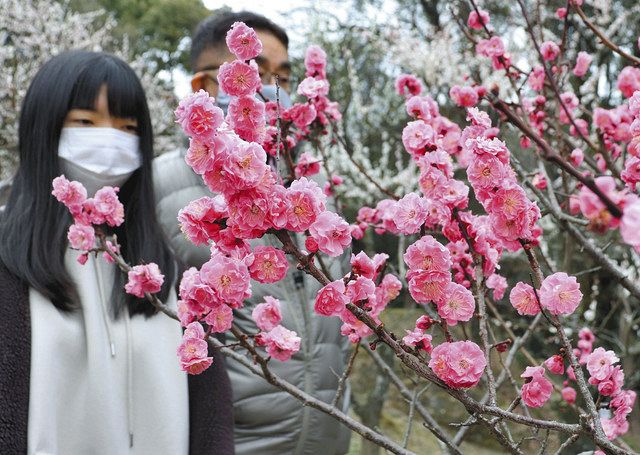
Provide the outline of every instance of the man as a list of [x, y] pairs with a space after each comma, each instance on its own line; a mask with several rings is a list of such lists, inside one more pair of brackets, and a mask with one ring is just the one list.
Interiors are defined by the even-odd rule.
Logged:
[[[323, 454], [333, 455], [347, 453], [350, 432], [330, 416], [306, 406], [292, 396], [270, 385], [263, 379], [252, 374], [241, 365], [229, 359], [227, 363], [233, 389], [236, 453], [240, 455]], [[283, 317], [282, 325], [297, 332], [302, 339], [300, 351], [287, 362], [272, 360], [269, 365], [273, 372], [313, 396], [330, 403], [335, 397], [339, 379], [345, 369], [349, 346], [346, 338], [340, 335], [340, 322], [338, 318], [326, 318], [313, 313], [313, 303], [319, 284], [296, 269], [295, 262], [291, 262], [288, 274], [281, 282], [267, 286], [252, 281], [253, 296], [235, 314], [235, 322], [246, 332], [255, 333], [257, 329], [251, 317], [254, 306], [263, 301], [266, 294], [280, 299]], [[284, 30], [263, 16], [246, 12], [215, 15], [203, 21], [197, 28], [192, 41], [191, 63], [194, 74], [191, 85], [194, 91], [202, 89], [217, 98], [217, 103], [226, 109], [224, 94], [218, 92], [217, 73], [221, 64], [234, 58], [228, 51], [225, 41], [226, 33], [234, 22], [241, 21], [255, 29], [263, 44], [263, 51], [256, 61], [259, 66], [263, 84], [263, 93], [268, 93], [277, 75], [281, 89], [289, 91], [290, 65], [288, 59], [288, 38]], [[192, 200], [211, 194], [202, 181], [185, 163], [183, 150], [159, 156], [154, 163], [157, 209], [160, 221], [178, 257], [188, 266], [199, 267], [210, 258], [209, 248], [192, 245], [180, 231], [176, 217], [179, 210]], [[252, 246], [265, 245], [281, 246], [278, 240], [269, 235], [252, 242]], [[337, 405], [347, 411], [349, 398], [347, 392]], [[331, 267], [333, 276], [341, 276], [340, 264], [336, 262]]]

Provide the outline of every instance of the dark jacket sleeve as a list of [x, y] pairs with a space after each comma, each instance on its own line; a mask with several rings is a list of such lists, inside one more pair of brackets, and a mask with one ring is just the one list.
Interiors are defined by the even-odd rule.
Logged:
[[190, 455], [234, 455], [233, 426], [234, 425], [232, 396], [231, 388], [224, 357], [218, 350], [212, 353], [213, 363], [211, 367], [199, 375], [190, 375], [188, 379], [189, 383], [190, 442]]
[[27, 453], [27, 433], [29, 400], [30, 370], [30, 314], [28, 300], [28, 289], [26, 285], [8, 271], [0, 261], [0, 454], [22, 454]]

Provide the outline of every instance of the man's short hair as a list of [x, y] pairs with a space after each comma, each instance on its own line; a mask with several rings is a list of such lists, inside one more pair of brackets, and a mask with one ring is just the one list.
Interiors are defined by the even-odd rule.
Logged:
[[285, 30], [265, 17], [261, 15], [246, 11], [236, 13], [232, 12], [224, 12], [213, 15], [205, 19], [199, 23], [192, 38], [191, 51], [191, 67], [195, 72], [195, 65], [202, 52], [210, 48], [225, 45], [226, 34], [235, 22], [244, 22], [246, 25], [255, 29], [268, 32], [272, 34], [288, 49], [289, 40]]

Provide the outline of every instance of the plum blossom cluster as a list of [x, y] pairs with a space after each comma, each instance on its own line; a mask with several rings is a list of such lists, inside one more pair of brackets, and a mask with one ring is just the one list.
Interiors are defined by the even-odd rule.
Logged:
[[[316, 134], [327, 134], [327, 128], [330, 123], [340, 120], [341, 114], [338, 108], [338, 103], [330, 100], [328, 96], [330, 86], [326, 74], [326, 54], [318, 45], [310, 45], [307, 50], [305, 56], [305, 79], [298, 84], [297, 95], [306, 98], [306, 102], [297, 102], [285, 109], [274, 101], [268, 101], [265, 108], [266, 112], [267, 124], [264, 136], [261, 143], [265, 151], [272, 156], [277, 156], [285, 151], [290, 153], [302, 141], [313, 141]], [[295, 168], [295, 178], [316, 175], [320, 170], [321, 158], [312, 155], [308, 152], [304, 152], [297, 158]], [[325, 193], [330, 194], [331, 186], [342, 184], [342, 179], [338, 176], [332, 176], [332, 183], [327, 182], [324, 188]]]
[[402, 285], [398, 278], [392, 274], [381, 275], [389, 255], [383, 254], [377, 254], [371, 259], [364, 251], [351, 256], [351, 271], [342, 278], [334, 281], [326, 285], [318, 291], [314, 306], [315, 313], [325, 316], [338, 316], [342, 321], [341, 333], [349, 338], [352, 342], [356, 343], [373, 333], [372, 329], [356, 317], [348, 308], [349, 303], [355, 305], [367, 311], [376, 323], [380, 323], [378, 317], [388, 304], [399, 295]]
[[[235, 23], [227, 36], [228, 45], [238, 59], [221, 67], [218, 79], [221, 89], [232, 97], [226, 118], [206, 92], [200, 91], [182, 100], [176, 111], [177, 121], [190, 138], [190, 146], [185, 158], [187, 163], [215, 195], [193, 201], [180, 211], [178, 217], [182, 231], [194, 244], [210, 244], [212, 258], [198, 270], [193, 268], [185, 272], [180, 288], [179, 317], [184, 326], [197, 321], [205, 323], [211, 332], [223, 332], [232, 328], [233, 308], [239, 308], [251, 294], [251, 279], [264, 283], [275, 283], [286, 275], [289, 265], [282, 250], [271, 246], [258, 246], [252, 249], [248, 241], [278, 230], [306, 233], [310, 259], [319, 251], [331, 256], [339, 256], [351, 243], [351, 230], [349, 224], [336, 214], [326, 210], [326, 195], [318, 184], [306, 177], [319, 171], [319, 162], [309, 155], [302, 155], [290, 185], [285, 186], [268, 162], [265, 141], [265, 125], [275, 126], [273, 114], [279, 107], [267, 106], [255, 96], [261, 85], [257, 67], [250, 61], [260, 50], [253, 32], [242, 23]], [[308, 126], [315, 122], [321, 124], [338, 117], [330, 111], [336, 107], [327, 100], [328, 84], [325, 71], [326, 57], [322, 49], [311, 47], [306, 57], [307, 79], [300, 85], [299, 93], [309, 99], [303, 108], [313, 112], [308, 123], [299, 126], [298, 140], [310, 132]], [[285, 361], [299, 349], [300, 339], [296, 334], [279, 325], [279, 302], [270, 298], [254, 310], [254, 318], [261, 332], [255, 337], [256, 346], [265, 346], [270, 357]], [[359, 294], [363, 301], [376, 291], [372, 276], [345, 287], [352, 294]], [[380, 306], [385, 304], [391, 285], [388, 278], [380, 288]]]
[[426, 235], [408, 247], [404, 255], [404, 260], [409, 268], [406, 278], [409, 290], [414, 300], [418, 303], [425, 304], [431, 302], [435, 303], [439, 316], [450, 325], [455, 325], [459, 322], [466, 322], [472, 318], [475, 308], [475, 301], [473, 295], [465, 286], [451, 281], [451, 256], [449, 251], [432, 236]]
[[[640, 180], [640, 90], [633, 92], [632, 96], [629, 100], [629, 110], [631, 115], [633, 115], [633, 120], [629, 128], [630, 141], [627, 148], [629, 156], [625, 162], [625, 167], [620, 176], [632, 190], [636, 191], [636, 185]], [[626, 243], [632, 246], [635, 250], [640, 252], [640, 233], [638, 227], [640, 224], [640, 200], [635, 193], [623, 196], [623, 215], [620, 221], [620, 232], [623, 239]], [[640, 89], [640, 82], [637, 83], [638, 89]], [[637, 80], [640, 81], [640, 75]]]
[[[469, 278], [475, 276], [475, 264], [469, 245], [482, 257], [482, 270], [487, 277], [486, 284], [492, 290], [495, 300], [501, 299], [507, 287], [506, 280], [496, 272], [503, 250], [519, 250], [524, 242], [535, 243], [541, 231], [535, 224], [540, 215], [536, 205], [528, 199], [524, 191], [517, 182], [509, 161], [509, 151], [504, 143], [496, 138], [498, 130], [492, 127], [488, 115], [474, 108], [469, 108], [469, 118], [473, 123], [463, 131], [439, 113], [437, 104], [427, 96], [411, 95], [409, 88], [417, 86], [404, 74], [397, 82], [398, 86], [408, 88], [398, 92], [407, 93], [407, 112], [416, 119], [408, 124], [403, 133], [403, 144], [420, 168], [419, 186], [422, 194], [409, 193], [399, 200], [384, 199], [374, 209], [366, 207], [360, 209], [353, 236], [360, 235], [371, 225], [377, 233], [387, 232], [398, 235], [418, 234], [427, 229], [440, 230], [448, 242], [446, 247], [430, 235], [423, 235], [405, 251], [404, 260], [409, 269], [406, 277], [410, 294], [417, 303], [426, 304], [433, 302], [442, 321], [449, 325], [470, 321], [475, 311], [475, 300], [469, 289], [471, 285]], [[453, 177], [456, 168], [467, 168], [467, 174], [477, 199], [483, 204], [488, 214], [479, 216], [466, 211], [469, 199], [469, 186]], [[407, 331], [404, 341], [406, 345], [429, 351], [431, 337], [416, 325], [414, 331]], [[474, 105], [485, 92], [481, 87], [474, 90], [473, 102], [460, 102], [460, 87], [452, 89], [452, 95], [460, 105]], [[465, 346], [473, 345], [484, 359], [484, 354], [475, 343], [469, 341]], [[440, 377], [453, 388], [459, 383], [454, 380], [448, 382]], [[440, 368], [445, 377], [448, 370]], [[478, 380], [468, 382], [473, 386]]]
[[[624, 373], [620, 365], [616, 365], [619, 359], [614, 352], [600, 347], [593, 349], [595, 337], [592, 331], [587, 328], [582, 328], [578, 334], [579, 341], [574, 351], [580, 365], [584, 365], [589, 375], [588, 383], [595, 386], [595, 390], [603, 407], [609, 410], [611, 417], [601, 419], [606, 436], [611, 440], [626, 433], [629, 428], [627, 418], [634, 404], [636, 396], [635, 391], [623, 389], [624, 379]], [[530, 407], [541, 407], [549, 400], [553, 391], [553, 383], [545, 376], [545, 369], [555, 375], [566, 375], [561, 392], [562, 399], [571, 404], [575, 403], [577, 394], [575, 389], [569, 384], [577, 379], [572, 367], [565, 368], [565, 352], [561, 351], [547, 359], [542, 366], [528, 367], [521, 376], [526, 379], [521, 391], [521, 396], [524, 403]]]
[[486, 359], [483, 352], [477, 344], [467, 340], [468, 341], [447, 342], [440, 344], [433, 349], [429, 366], [439, 378], [449, 386], [456, 389], [473, 387], [478, 383], [483, 373], [486, 366]]
[[199, 374], [206, 370], [213, 362], [213, 358], [208, 356], [208, 345], [206, 339], [206, 334], [201, 324], [196, 322], [192, 322], [186, 326], [182, 341], [177, 350], [177, 354], [179, 358], [182, 369], [190, 374]]
[[515, 252], [522, 247], [522, 242], [535, 244], [542, 230], [535, 225], [540, 217], [540, 211], [535, 202], [529, 200], [524, 190], [519, 184], [510, 163], [510, 153], [505, 144], [495, 137], [496, 130], [491, 127], [491, 122], [487, 114], [471, 107], [467, 112], [472, 124], [463, 130], [461, 142], [463, 161], [467, 163], [467, 176], [476, 197], [488, 213], [489, 222], [501, 247]]
[[[87, 191], [82, 183], [69, 180], [62, 175], [53, 179], [53, 190], [51, 194], [67, 208], [73, 218], [73, 223], [69, 228], [67, 236], [70, 247], [82, 252], [78, 257], [78, 263], [85, 265], [89, 257], [89, 253], [97, 249], [95, 226], [107, 225], [112, 227], [119, 226], [124, 222], [124, 207], [118, 198], [118, 188], [106, 186], [98, 190], [93, 198], [87, 198]], [[144, 297], [145, 293], [158, 293], [164, 281], [164, 277], [157, 265], [153, 263], [134, 266], [128, 273], [128, 280], [124, 288], [126, 292], [140, 298]], [[106, 241], [106, 247], [113, 253], [119, 253], [120, 247], [110, 241]], [[105, 260], [110, 263], [115, 262], [109, 251], [105, 251], [101, 254]]]
[[[95, 226], [105, 225], [112, 227], [120, 226], [124, 221], [124, 208], [117, 195], [119, 188], [106, 186], [96, 191], [94, 197], [87, 199], [87, 191], [81, 183], [76, 181], [70, 181], [62, 174], [52, 181], [52, 195], [67, 208], [73, 217], [74, 222], [69, 228], [67, 237], [69, 242], [69, 246], [82, 252], [78, 257], [78, 262], [83, 265], [87, 262], [89, 253], [97, 250]], [[155, 293], [159, 292], [164, 281], [164, 276], [155, 263], [134, 266], [128, 273], [128, 281], [125, 286], [126, 292], [140, 298], [144, 297], [145, 293]], [[106, 248], [110, 250], [102, 253], [103, 259], [112, 264], [114, 260], [110, 253], [119, 253], [119, 246], [110, 241], [106, 241]]]
[[535, 291], [531, 285], [521, 282], [517, 283], [512, 289], [509, 296], [510, 302], [519, 314], [524, 315], [536, 315], [544, 308], [554, 315], [567, 315], [572, 314], [579, 305], [582, 298], [582, 294], [580, 290], [580, 286], [575, 277], [570, 276], [563, 272], [558, 272], [546, 277], [542, 283], [539, 290]]

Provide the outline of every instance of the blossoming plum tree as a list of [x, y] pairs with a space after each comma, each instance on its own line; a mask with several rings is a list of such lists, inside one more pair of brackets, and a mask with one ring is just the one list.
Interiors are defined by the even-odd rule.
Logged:
[[[186, 329], [178, 353], [183, 370], [198, 375], [211, 364], [209, 349], [218, 349], [305, 403], [327, 413], [370, 440], [394, 453], [412, 453], [400, 444], [353, 419], [331, 405], [306, 394], [269, 371], [270, 362], [288, 360], [300, 348], [300, 336], [282, 326], [278, 300], [268, 296], [253, 311], [258, 333], [242, 333], [233, 322], [233, 313], [251, 294], [251, 280], [270, 284], [283, 278], [289, 265], [285, 255], [321, 284], [314, 307], [317, 315], [342, 319], [342, 335], [365, 346], [376, 362], [383, 362], [374, 350], [382, 343], [388, 346], [405, 368], [421, 380], [436, 385], [470, 413], [455, 435], [444, 429], [424, 406], [415, 408], [427, 427], [451, 453], [460, 453], [460, 443], [470, 425], [482, 425], [508, 453], [524, 453], [523, 444], [547, 446], [550, 432], [562, 435], [559, 452], [583, 437], [602, 453], [633, 453], [620, 437], [628, 431], [627, 418], [635, 402], [635, 391], [627, 389], [617, 353], [595, 345], [599, 341], [588, 327], [580, 331], [576, 345], [563, 325], [582, 303], [583, 294], [576, 278], [544, 261], [542, 218], [551, 218], [617, 279], [637, 303], [640, 290], [615, 260], [587, 236], [621, 229], [616, 242], [635, 253], [640, 244], [640, 200], [635, 191], [636, 157], [640, 152], [640, 68], [626, 67], [617, 83], [628, 100], [616, 109], [593, 112], [592, 125], [601, 139], [599, 146], [590, 139], [589, 123], [581, 118], [577, 96], [560, 88], [568, 72], [580, 77], [589, 71], [589, 55], [580, 55], [575, 65], [559, 65], [567, 40], [540, 42], [525, 5], [518, 0], [538, 61], [528, 73], [511, 60], [502, 38], [491, 29], [491, 15], [473, 3], [466, 31], [474, 41], [477, 53], [513, 82], [512, 98], [502, 97], [499, 89], [475, 82], [451, 88], [451, 100], [466, 112], [466, 123], [459, 125], [444, 116], [418, 79], [409, 74], [400, 75], [395, 86], [409, 117], [401, 142], [420, 172], [412, 192], [397, 195], [388, 190], [375, 207], [361, 207], [353, 224], [326, 208], [341, 180], [330, 172], [324, 189], [307, 177], [332, 164], [324, 160], [323, 143], [340, 118], [337, 103], [330, 101], [324, 52], [316, 46], [310, 47], [305, 57], [306, 76], [297, 91], [306, 100], [285, 109], [276, 102], [261, 103], [255, 96], [261, 85], [254, 59], [262, 48], [256, 34], [242, 23], [234, 24], [226, 40], [236, 59], [221, 66], [219, 84], [232, 97], [227, 118], [204, 91], [185, 98], [176, 111], [177, 120], [191, 141], [185, 160], [216, 195], [195, 200], [177, 214], [186, 236], [196, 244], [210, 244], [212, 258], [199, 269], [190, 268], [181, 279], [178, 312], [166, 307], [154, 297], [164, 278], [155, 264], [129, 266], [123, 261], [112, 238], [109, 242], [99, 226], [121, 224], [123, 209], [117, 198], [117, 189], [106, 187], [89, 200], [82, 186], [61, 176], [54, 181], [54, 196], [69, 208], [75, 220], [69, 232], [69, 244], [88, 253], [104, 253], [128, 273], [127, 292], [146, 296], [161, 311], [179, 320]], [[398, 276], [387, 272], [387, 255], [361, 252], [351, 257], [350, 268], [343, 277], [331, 277], [321, 256], [341, 256], [354, 240], [370, 232], [403, 237], [410, 243], [402, 256], [408, 270]], [[499, 266], [506, 253], [524, 255], [531, 268], [531, 281], [513, 284], [508, 297], [519, 318], [527, 318], [530, 326], [521, 334], [514, 333], [495, 308], [510, 287]], [[385, 309], [404, 287], [425, 312], [401, 339], [384, 325]], [[522, 145], [543, 163], [532, 179], [501, 138], [509, 126], [520, 132]], [[557, 334], [541, 359], [535, 359], [525, 348], [533, 332], [547, 324]], [[555, 390], [575, 413], [565, 421], [556, 421], [543, 413]], [[559, 135], [596, 153], [551, 147], [549, 135]], [[249, 241], [267, 235], [277, 237], [282, 247], [251, 247]], [[293, 147], [300, 142], [311, 142], [322, 158], [307, 154], [296, 158]], [[558, 200], [549, 172], [561, 173], [567, 200]], [[511, 428], [528, 428], [534, 433], [545, 430], [548, 437], [515, 439]], [[210, 334], [230, 330], [236, 339], [235, 346], [224, 346]], [[561, 16], [584, 15], [579, 0], [571, 0]], [[517, 353], [524, 352], [530, 364], [514, 374]], [[306, 237], [305, 251], [292, 242], [292, 232]], [[397, 376], [393, 381], [405, 398], [411, 393]], [[534, 418], [529, 408], [541, 408]]]

